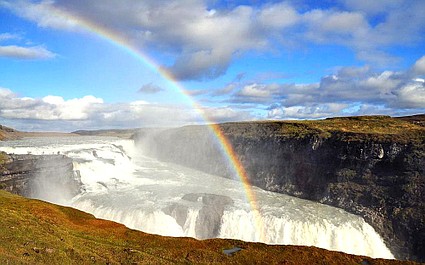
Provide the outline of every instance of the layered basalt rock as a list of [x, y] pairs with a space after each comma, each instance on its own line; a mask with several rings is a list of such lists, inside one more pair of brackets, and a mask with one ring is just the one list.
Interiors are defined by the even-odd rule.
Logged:
[[73, 166], [72, 159], [62, 155], [10, 155], [2, 152], [0, 162], [0, 188], [9, 192], [27, 197], [51, 200], [56, 200], [51, 196], [61, 196], [61, 199], [69, 199], [81, 192], [81, 183], [78, 171], [73, 171]]
[[[356, 117], [305, 122], [256, 122], [223, 124], [219, 126], [246, 170], [250, 183], [266, 190], [288, 194], [342, 208], [349, 212], [362, 216], [382, 237], [397, 258], [425, 261], [425, 140], [424, 115], [402, 119], [395, 119], [388, 117]], [[222, 145], [218, 144], [217, 139], [206, 126], [188, 126], [183, 128], [164, 130], [156, 134], [140, 132], [135, 138], [144, 152], [165, 161], [176, 163], [228, 178], [234, 178], [234, 172], [223, 152]]]

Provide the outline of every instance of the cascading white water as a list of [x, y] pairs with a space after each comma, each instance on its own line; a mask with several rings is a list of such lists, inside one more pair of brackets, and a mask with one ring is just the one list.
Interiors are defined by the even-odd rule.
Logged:
[[[269, 192], [253, 187], [253, 191], [258, 199], [260, 220], [256, 218], [240, 182], [206, 174], [198, 171], [176, 165], [155, 160], [135, 151], [132, 141], [108, 137], [71, 137], [67, 138], [32, 138], [16, 141], [0, 142], [0, 150], [10, 153], [23, 154], [54, 154], [61, 153], [73, 158], [75, 170], [79, 170], [85, 191], [65, 204], [93, 214], [97, 217], [120, 222], [131, 228], [155, 234], [174, 236], [188, 236], [198, 238], [210, 237], [233, 238], [248, 241], [262, 241], [266, 243], [279, 244], [312, 245], [332, 250], [337, 250], [349, 253], [384, 258], [394, 258], [377, 233], [361, 218], [339, 209], [281, 194]], [[46, 197], [52, 199], [51, 191], [46, 191]]]

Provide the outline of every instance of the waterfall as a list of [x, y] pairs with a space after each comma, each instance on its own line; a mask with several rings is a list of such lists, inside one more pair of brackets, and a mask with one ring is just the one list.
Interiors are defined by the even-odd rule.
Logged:
[[53, 154], [57, 153], [64, 154], [72, 158], [74, 162], [74, 169], [79, 171], [85, 191], [72, 199], [68, 204], [78, 209], [91, 213], [99, 218], [112, 220], [145, 232], [169, 236], [186, 236], [203, 239], [211, 237], [230, 238], [256, 242], [261, 240], [265, 243], [315, 246], [331, 250], [337, 250], [352, 254], [363, 255], [379, 258], [394, 258], [378, 234], [361, 218], [339, 209], [285, 195], [265, 191], [255, 187], [251, 187], [258, 200], [258, 212], [253, 211], [240, 182], [215, 176], [180, 166], [155, 160], [135, 151], [132, 141], [108, 137], [73, 137], [71, 138], [35, 138], [9, 142], [0, 146], [0, 150], [11, 153]]
[[[264, 243], [272, 244], [301, 245], [314, 246], [331, 250], [342, 251], [351, 254], [364, 255], [377, 258], [378, 257], [393, 258], [393, 256], [374, 229], [359, 217], [353, 217], [345, 222], [337, 223], [331, 222], [326, 219], [317, 219], [313, 221], [300, 219], [296, 220], [292, 220], [285, 217], [278, 217], [270, 216], [262, 216], [262, 228]], [[260, 233], [254, 225], [254, 220], [252, 212], [248, 212], [241, 210], [236, 210], [232, 211], [226, 211], [223, 217], [222, 226], [219, 237], [224, 238], [235, 238], [247, 241], [259, 241], [260, 237]]]

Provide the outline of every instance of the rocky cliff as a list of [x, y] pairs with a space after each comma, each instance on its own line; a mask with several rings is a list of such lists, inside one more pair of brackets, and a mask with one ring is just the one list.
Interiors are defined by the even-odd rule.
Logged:
[[[318, 121], [290, 121], [234, 123], [221, 124], [220, 129], [230, 142], [240, 161], [246, 170], [251, 183], [266, 190], [283, 193], [335, 206], [361, 216], [379, 232], [397, 258], [425, 261], [425, 140], [424, 115], [412, 117], [395, 119], [383, 116], [337, 118]], [[157, 133], [140, 133], [134, 137], [145, 152], [162, 160], [181, 164], [225, 177], [233, 178], [234, 174], [215, 137], [206, 126], [189, 126], [181, 128], [165, 130]]]
[[27, 197], [43, 199], [50, 201], [54, 199], [50, 196], [58, 196], [65, 201], [71, 198], [80, 192], [81, 186], [78, 172], [74, 172], [73, 168], [72, 159], [62, 155], [11, 155], [1, 152], [0, 155], [0, 188], [7, 191]]

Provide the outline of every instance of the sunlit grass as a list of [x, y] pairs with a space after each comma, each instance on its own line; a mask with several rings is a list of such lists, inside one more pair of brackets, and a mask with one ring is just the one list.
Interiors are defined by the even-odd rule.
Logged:
[[343, 138], [350, 141], [354, 140], [367, 141], [379, 140], [380, 141], [392, 141], [401, 142], [422, 141], [425, 137], [425, 127], [410, 121], [386, 116], [358, 116], [356, 117], [348, 117], [332, 118], [320, 120], [304, 120], [282, 121], [264, 121], [236, 123], [229, 123], [221, 125], [226, 134], [232, 136], [256, 137], [260, 138], [262, 137], [279, 136], [299, 139], [311, 136], [316, 136], [322, 138], [328, 138], [332, 136]]

